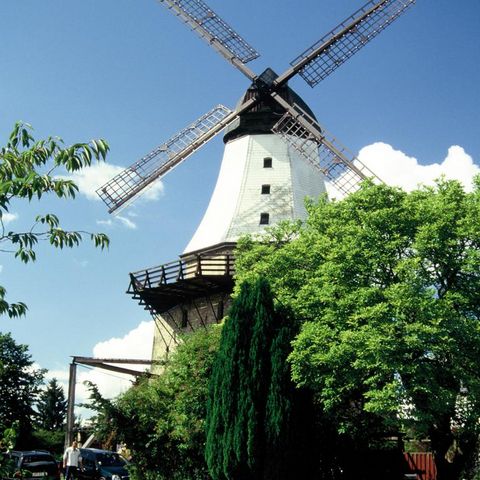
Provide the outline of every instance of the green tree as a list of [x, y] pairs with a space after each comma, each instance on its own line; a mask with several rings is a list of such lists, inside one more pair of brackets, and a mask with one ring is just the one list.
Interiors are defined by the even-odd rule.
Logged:
[[220, 325], [212, 325], [207, 329], [194, 332], [185, 336], [183, 343], [179, 345], [166, 364], [163, 374], [157, 378], [143, 379], [113, 401], [102, 398], [95, 386], [90, 385], [91, 399], [90, 405], [96, 411], [95, 428], [96, 435], [104, 445], [125, 442], [134, 457], [133, 474], [134, 479], [179, 480], [209, 480], [204, 457], [206, 405], [208, 396], [208, 384], [212, 366], [218, 347], [221, 329]]
[[18, 421], [15, 421], [11, 427], [5, 429], [0, 427], [0, 478], [8, 478], [11, 474], [12, 470], [14, 467], [12, 459], [9, 457], [8, 452], [12, 450], [16, 442], [18, 434]]
[[[55, 248], [74, 247], [81, 243], [83, 235], [88, 235], [96, 247], [105, 248], [109, 242], [107, 235], [78, 231], [69, 231], [62, 229], [59, 218], [52, 213], [36, 216], [30, 228], [23, 232], [7, 231], [3, 219], [13, 200], [27, 200], [40, 199], [48, 193], [60, 198], [74, 198], [78, 188], [74, 182], [55, 175], [56, 173], [73, 172], [90, 165], [93, 160], [104, 160], [109, 148], [104, 140], [93, 140], [89, 143], [77, 143], [67, 147], [60, 138], [49, 137], [36, 142], [31, 133], [31, 128], [28, 124], [17, 122], [5, 146], [0, 149], [0, 247], [3, 252], [11, 252], [24, 263], [36, 260], [35, 248], [40, 240], [46, 240]], [[25, 314], [27, 306], [22, 302], [10, 303], [6, 300], [6, 289], [0, 285], [0, 313], [15, 317]]]
[[34, 414], [33, 406], [38, 396], [43, 379], [44, 371], [33, 368], [33, 362], [26, 346], [17, 344], [10, 335], [0, 333], [0, 432], [14, 427], [18, 435], [17, 447], [27, 446], [31, 437]]
[[36, 417], [36, 422], [39, 428], [50, 431], [62, 430], [64, 428], [65, 424], [67, 408], [67, 401], [62, 387], [58, 383], [57, 379], [53, 378], [48, 383], [45, 389], [40, 392], [39, 397], [36, 403], [36, 408], [37, 412]]
[[[219, 350], [212, 373], [206, 424], [207, 431], [206, 448], [206, 458], [210, 474], [215, 480], [226, 479], [276, 479], [303, 478], [303, 469], [308, 475], [313, 473], [305, 462], [304, 450], [297, 448], [308, 444], [308, 431], [299, 414], [300, 397], [294, 390], [286, 359], [291, 350], [290, 343], [295, 333], [295, 326], [283, 310], [275, 308], [268, 284], [263, 278], [243, 282], [238, 295], [234, 300], [224, 326]], [[308, 402], [302, 402], [302, 408], [308, 406]]]
[[[260, 273], [268, 277], [275, 294], [304, 323], [290, 356], [294, 380], [298, 385], [312, 388], [321, 407], [337, 426], [339, 431], [367, 447], [386, 434], [415, 435], [429, 438], [436, 458], [439, 480], [459, 478], [459, 471], [470, 450], [480, 414], [480, 376], [478, 368], [480, 349], [480, 223], [480, 182], [478, 178], [473, 192], [467, 194], [458, 182], [441, 180], [433, 187], [426, 187], [410, 193], [384, 185], [376, 186], [368, 183], [343, 201], [329, 202], [324, 199], [308, 206], [309, 218], [305, 226], [282, 227], [273, 231], [265, 242], [257, 244], [250, 239], [242, 241], [237, 266], [238, 277], [245, 280]], [[282, 240], [294, 237], [289, 243]]]

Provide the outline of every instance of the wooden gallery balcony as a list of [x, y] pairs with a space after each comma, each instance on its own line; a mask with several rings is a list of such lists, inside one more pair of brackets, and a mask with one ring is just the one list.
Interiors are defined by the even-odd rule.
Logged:
[[163, 313], [177, 305], [184, 304], [201, 297], [208, 297], [215, 294], [232, 290], [233, 286], [234, 264], [234, 256], [230, 253], [204, 253], [183, 257], [178, 261], [136, 272], [130, 274], [130, 284], [127, 292], [136, 300], [154, 315]]

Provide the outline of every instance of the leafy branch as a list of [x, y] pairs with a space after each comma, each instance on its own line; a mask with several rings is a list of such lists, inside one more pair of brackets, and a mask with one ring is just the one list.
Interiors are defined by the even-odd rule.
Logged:
[[[32, 126], [23, 122], [17, 122], [14, 127], [5, 146], [0, 149], [0, 245], [8, 245], [0, 249], [4, 253], [13, 253], [15, 257], [25, 263], [36, 261], [35, 248], [40, 240], [46, 240], [55, 248], [71, 248], [79, 246], [84, 236], [88, 237], [95, 247], [103, 250], [109, 246], [109, 237], [102, 233], [93, 233], [80, 230], [64, 230], [61, 226], [59, 219], [55, 214], [37, 215], [30, 230], [25, 232], [5, 231], [4, 219], [13, 200], [24, 199], [31, 201], [35, 199], [40, 200], [46, 193], [61, 198], [74, 199], [79, 189], [74, 180], [54, 177], [54, 172], [61, 169], [71, 173], [92, 165], [92, 161], [104, 161], [109, 150], [108, 144], [102, 139], [92, 140], [87, 143], [76, 143], [68, 147], [60, 137], [51, 137], [36, 141], [32, 135]], [[26, 314], [27, 306], [21, 302], [9, 304], [5, 299], [6, 290], [0, 286], [0, 315], [5, 314], [12, 318]]]

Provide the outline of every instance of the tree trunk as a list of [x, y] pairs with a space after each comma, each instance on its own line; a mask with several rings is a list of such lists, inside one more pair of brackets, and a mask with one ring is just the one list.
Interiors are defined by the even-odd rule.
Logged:
[[455, 440], [450, 428], [450, 417], [445, 415], [438, 423], [436, 428], [432, 428], [430, 435], [431, 445], [433, 450], [435, 462], [437, 470], [437, 480], [458, 480], [460, 471], [458, 458], [454, 456], [453, 458], [449, 457], [447, 461], [447, 453]]

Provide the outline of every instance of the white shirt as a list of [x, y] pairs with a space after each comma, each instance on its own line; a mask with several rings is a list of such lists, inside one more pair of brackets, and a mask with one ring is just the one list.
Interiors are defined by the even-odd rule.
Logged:
[[65, 451], [63, 459], [66, 465], [67, 466], [71, 466], [78, 467], [79, 464], [80, 452], [79, 448], [74, 448], [70, 446]]

